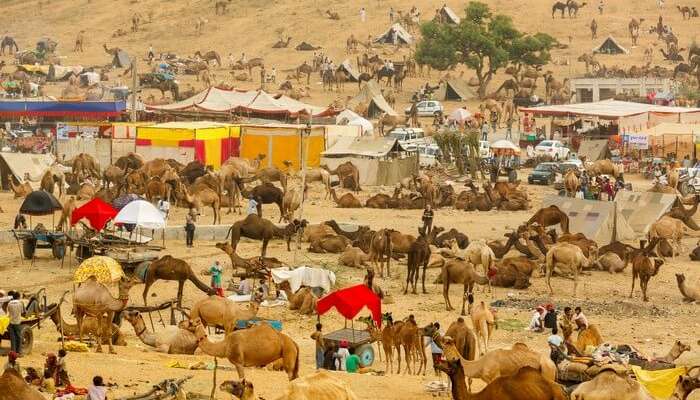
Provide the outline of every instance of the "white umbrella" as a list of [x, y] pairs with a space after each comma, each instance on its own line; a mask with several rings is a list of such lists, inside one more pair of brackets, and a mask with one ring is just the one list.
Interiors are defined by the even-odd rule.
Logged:
[[165, 221], [159, 210], [152, 204], [144, 200], [137, 200], [129, 203], [118, 213], [114, 220], [115, 223], [129, 224], [133, 224], [140, 227], [148, 229], [161, 229], [165, 227]]
[[459, 109], [455, 109], [448, 117], [448, 120], [453, 121], [455, 121], [459, 123], [463, 123], [469, 120], [472, 116], [472, 115], [469, 111], [464, 108], [457, 108]]

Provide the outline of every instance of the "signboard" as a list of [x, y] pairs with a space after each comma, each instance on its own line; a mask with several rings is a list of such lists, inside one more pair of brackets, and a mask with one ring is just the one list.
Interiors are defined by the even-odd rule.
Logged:
[[649, 148], [648, 140], [648, 136], [644, 135], [626, 135], [626, 140], [629, 146], [637, 149], [641, 149], [645, 150]]

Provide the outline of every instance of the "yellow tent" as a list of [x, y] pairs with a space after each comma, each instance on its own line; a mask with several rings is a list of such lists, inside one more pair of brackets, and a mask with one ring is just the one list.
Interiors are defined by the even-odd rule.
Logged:
[[[255, 159], [260, 153], [266, 156], [263, 164], [285, 169], [284, 161], [290, 161], [293, 169], [299, 170], [301, 163], [301, 152], [305, 155], [305, 162], [307, 167], [320, 167], [321, 154], [325, 149], [325, 128], [321, 126], [312, 126], [308, 137], [306, 131], [308, 126], [304, 125], [273, 124], [275, 125], [241, 125], [240, 146], [240, 157], [248, 159]], [[303, 137], [304, 146], [302, 150], [301, 142]]]
[[74, 273], [74, 282], [81, 283], [94, 275], [98, 282], [107, 284], [119, 281], [124, 275], [121, 265], [115, 259], [105, 256], [94, 256], [83, 261]]

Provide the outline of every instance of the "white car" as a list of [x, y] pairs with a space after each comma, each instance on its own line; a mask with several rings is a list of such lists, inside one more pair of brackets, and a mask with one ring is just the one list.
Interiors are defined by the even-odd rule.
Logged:
[[487, 141], [482, 141], [479, 141], [479, 157], [483, 159], [484, 158], [490, 158], [492, 157], [492, 153], [490, 147], [490, 143]]
[[420, 146], [425, 146], [430, 144], [428, 140], [425, 136], [425, 132], [420, 128], [410, 128], [407, 127], [403, 128], [396, 128], [392, 130], [388, 135], [397, 139], [403, 148], [410, 151], [415, 150]]
[[548, 156], [555, 160], [563, 160], [567, 159], [570, 151], [564, 144], [559, 141], [555, 140], [544, 140], [537, 145], [534, 149], [535, 156]]
[[[437, 115], [443, 114], [444, 110], [442, 105], [439, 101], [429, 100], [421, 101], [416, 104], [417, 109], [417, 113], [419, 117], [431, 117]], [[405, 115], [410, 115], [411, 108], [410, 106], [405, 109]]]
[[440, 150], [438, 146], [434, 144], [424, 145], [418, 146], [419, 162], [420, 167], [426, 167], [433, 166], [439, 163], [438, 159], [440, 155]]

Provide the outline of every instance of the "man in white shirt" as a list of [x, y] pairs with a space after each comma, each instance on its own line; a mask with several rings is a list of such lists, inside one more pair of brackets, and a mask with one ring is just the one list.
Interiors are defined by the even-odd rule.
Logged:
[[538, 306], [531, 319], [529, 326], [529, 330], [536, 332], [544, 332], [544, 323], [543, 319], [546, 312], [544, 307]]
[[158, 208], [162, 215], [165, 220], [167, 220], [169, 215], [170, 204], [168, 200], [160, 198], [158, 202]]
[[21, 355], [21, 329], [22, 315], [24, 307], [20, 299], [20, 293], [13, 291], [11, 294], [12, 300], [8, 303], [7, 312], [10, 319], [10, 323], [8, 329], [11, 342], [11, 350]]

